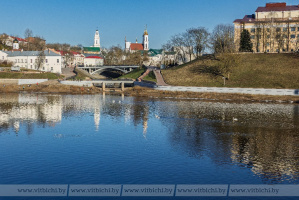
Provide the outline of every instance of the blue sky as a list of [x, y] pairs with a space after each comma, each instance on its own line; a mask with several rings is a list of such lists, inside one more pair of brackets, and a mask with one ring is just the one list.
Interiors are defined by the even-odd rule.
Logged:
[[[264, 6], [268, 2], [282, 2], [282, 0], [210, 0], [0, 0], [1, 9], [0, 32], [23, 37], [25, 29], [28, 28], [32, 30], [34, 35], [42, 36], [50, 43], [58, 42], [61, 43], [68, 43], [72, 45], [82, 44], [84, 46], [89, 46], [93, 45], [93, 39], [95, 31], [98, 27], [101, 38], [101, 45], [108, 48], [114, 45], [120, 45], [124, 48], [124, 39], [126, 35], [128, 41], [135, 42], [137, 36], [139, 43], [141, 40], [145, 25], [147, 24], [149, 35], [150, 48], [160, 48], [172, 35], [183, 32], [188, 28], [204, 26], [210, 31], [218, 24], [224, 24], [231, 23], [238, 18], [242, 18], [246, 14], [253, 14], [258, 6]], [[286, 1], [288, 5], [299, 5], [299, 0], [290, 0]]]

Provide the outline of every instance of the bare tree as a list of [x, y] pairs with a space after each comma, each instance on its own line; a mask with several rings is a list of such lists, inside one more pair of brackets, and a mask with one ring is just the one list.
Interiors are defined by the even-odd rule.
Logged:
[[214, 29], [211, 38], [212, 50], [213, 48], [214, 53], [231, 53], [235, 51], [234, 42], [234, 29], [233, 25], [227, 24], [228, 25], [221, 24], [219, 25], [217, 25]]
[[24, 33], [24, 38], [27, 39], [27, 46], [27, 50], [30, 50], [30, 42], [28, 40], [29, 38], [33, 37], [33, 33], [32, 30], [31, 30], [28, 28], [27, 28]]
[[45, 53], [43, 49], [42, 51], [40, 51], [38, 56], [37, 59], [36, 66], [37, 64], [37, 69], [40, 70], [40, 69], [43, 65], [45, 61]]
[[203, 51], [207, 48], [209, 47], [209, 34], [205, 27], [199, 27], [197, 28], [192, 28], [187, 30], [188, 33], [190, 34], [193, 41], [193, 49], [194, 49], [196, 53], [196, 57], [198, 58]]

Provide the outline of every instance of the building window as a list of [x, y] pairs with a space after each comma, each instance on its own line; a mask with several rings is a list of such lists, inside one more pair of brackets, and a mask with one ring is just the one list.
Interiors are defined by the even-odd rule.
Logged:
[[270, 32], [270, 28], [265, 29], [268, 31], [266, 32]]
[[255, 33], [255, 28], [251, 28], [251, 33]]
[[299, 38], [299, 34], [298, 33], [297, 38]]
[[25, 59], [25, 63], [27, 63], [27, 59]]
[[32, 63], [32, 59], [30, 59], [30, 63]]
[[270, 43], [266, 43], [266, 46], [270, 46]]
[[291, 27], [291, 31], [295, 31], [296, 28], [295, 27]]
[[287, 38], [287, 34], [286, 36], [284, 33], [283, 38]]
[[299, 31], [299, 27], [297, 27], [297, 31]]
[[48, 59], [45, 59], [45, 62], [48, 63]]
[[51, 71], [53, 71], [53, 67], [51, 67]]
[[291, 35], [292, 40], [293, 39], [297, 37], [295, 35]]
[[287, 32], [288, 28], [283, 28], [283, 32]]
[[268, 52], [270, 52], [268, 48], [267, 51]]
[[59, 63], [59, 59], [57, 59], [57, 63]]
[[270, 35], [267, 35], [268, 40], [270, 37]]
[[281, 28], [276, 28], [276, 31], [279, 32], [281, 31]]
[[249, 37], [252, 39], [255, 39], [255, 36], [253, 35]]

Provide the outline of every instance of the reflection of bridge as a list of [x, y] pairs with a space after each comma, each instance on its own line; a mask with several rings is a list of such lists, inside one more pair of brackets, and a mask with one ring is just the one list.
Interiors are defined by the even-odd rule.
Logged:
[[86, 71], [92, 75], [95, 74], [99, 73], [97, 74], [99, 74], [104, 71], [120, 71], [124, 73], [127, 73], [133, 70], [134, 69], [138, 68], [140, 66], [89, 66], [87, 67], [83, 66], [79, 66], [79, 69], [82, 69]]

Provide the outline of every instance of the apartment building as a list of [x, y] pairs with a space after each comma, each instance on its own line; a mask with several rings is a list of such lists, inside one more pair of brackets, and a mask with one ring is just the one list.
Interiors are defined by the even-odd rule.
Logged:
[[293, 52], [299, 50], [299, 5], [288, 5], [285, 3], [267, 3], [265, 7], [258, 7], [255, 12], [255, 14], [245, 15], [243, 19], [237, 19], [234, 21], [235, 33], [235, 40], [236, 50], [239, 51], [240, 38], [241, 32], [245, 29], [249, 31], [251, 39], [253, 46], [253, 52], [268, 52], [272, 53], [277, 52]]

